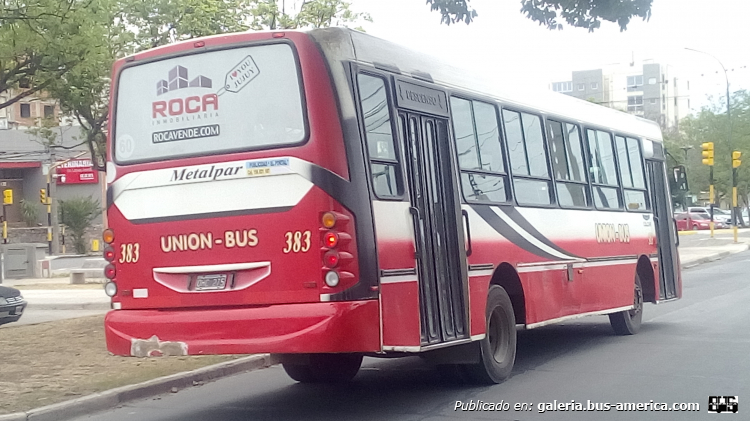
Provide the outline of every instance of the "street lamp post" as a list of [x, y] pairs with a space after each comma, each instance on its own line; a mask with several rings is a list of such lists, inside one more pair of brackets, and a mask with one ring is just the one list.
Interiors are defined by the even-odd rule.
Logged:
[[[688, 158], [688, 151], [692, 149], [693, 147], [689, 145], [687, 146], [683, 146], [679, 148], [684, 151], [685, 159], [685, 167], [686, 169]], [[684, 191], [683, 194], [683, 206], [685, 211], [687, 212], [688, 208], [688, 191]]]
[[[685, 49], [691, 51], [707, 55], [715, 60], [721, 67], [725, 75], [726, 89], [726, 105], [728, 124], [728, 131], [727, 140], [731, 157], [733, 151], [731, 139], [732, 135], [732, 124], [730, 108], [730, 96], [728, 76], [726, 68], [720, 60], [711, 54], [706, 52], [686, 47]], [[736, 200], [734, 200], [736, 187], [736, 178], [733, 174], [732, 184], [733, 188], [732, 218], [731, 220], [734, 232], [734, 241], [737, 242], [737, 229], [736, 206], [737, 208]], [[730, 157], [730, 163], [732, 161]], [[711, 206], [713, 206], [712, 202]]]

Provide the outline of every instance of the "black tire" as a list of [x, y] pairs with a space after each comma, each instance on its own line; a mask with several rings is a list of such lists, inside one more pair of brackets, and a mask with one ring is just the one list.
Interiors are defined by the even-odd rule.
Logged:
[[495, 384], [500, 383], [509, 377], [512, 371], [516, 354], [516, 321], [511, 301], [505, 289], [497, 285], [491, 285], [488, 294], [486, 312], [486, 337], [480, 341], [480, 362], [477, 364], [465, 365], [465, 373], [471, 382], [481, 384]]
[[643, 293], [640, 279], [637, 273], [635, 277], [634, 296], [634, 307], [633, 309], [611, 314], [609, 316], [611, 325], [616, 334], [621, 335], [632, 335], [637, 333], [640, 329], [642, 323], [643, 305]]
[[337, 383], [348, 382], [358, 373], [362, 360], [362, 355], [356, 354], [309, 354], [309, 363], [305, 364], [294, 363], [294, 364], [282, 362], [282, 366], [286, 372], [292, 379], [302, 383]]
[[289, 377], [298, 382], [305, 383], [311, 383], [315, 381], [315, 378], [312, 372], [311, 368], [309, 364], [294, 364], [282, 363], [283, 368]]
[[695, 231], [699, 230], [699, 229], [698, 225], [693, 225], [693, 230]]

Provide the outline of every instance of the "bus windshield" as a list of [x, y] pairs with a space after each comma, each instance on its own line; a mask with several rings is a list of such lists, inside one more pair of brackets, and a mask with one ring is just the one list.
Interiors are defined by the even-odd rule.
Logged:
[[120, 75], [117, 89], [114, 136], [114, 156], [116, 161], [123, 164], [282, 146], [299, 143], [306, 139], [304, 110], [298, 68], [293, 50], [287, 43], [265, 45], [226, 49], [199, 54], [174, 57], [126, 67]]

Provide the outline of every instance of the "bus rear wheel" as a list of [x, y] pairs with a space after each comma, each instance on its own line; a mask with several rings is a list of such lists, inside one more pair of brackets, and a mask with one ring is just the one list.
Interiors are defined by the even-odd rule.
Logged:
[[611, 314], [609, 315], [610, 323], [616, 334], [621, 335], [632, 335], [637, 333], [640, 329], [642, 321], [643, 305], [643, 293], [640, 279], [638, 274], [636, 274], [635, 279], [633, 309]]
[[[348, 382], [358, 373], [362, 360], [362, 355], [356, 354], [310, 354], [302, 358], [295, 358], [288, 361], [282, 361], [282, 365], [286, 373], [294, 380], [303, 383], [335, 383]], [[304, 358], [305, 362], [301, 362]]]
[[488, 294], [486, 312], [486, 337], [480, 341], [480, 359], [479, 363], [465, 366], [465, 371], [470, 380], [474, 383], [485, 384], [495, 384], [500, 383], [509, 377], [512, 371], [515, 360], [517, 335], [516, 334], [516, 323], [512, 303], [505, 289], [497, 285], [491, 285]]

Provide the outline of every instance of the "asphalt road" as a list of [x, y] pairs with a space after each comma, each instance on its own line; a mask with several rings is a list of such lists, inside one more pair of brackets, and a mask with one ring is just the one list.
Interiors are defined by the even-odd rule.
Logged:
[[[344, 386], [295, 384], [278, 366], [238, 375], [176, 393], [136, 402], [117, 409], [84, 417], [79, 420], [197, 421], [272, 420], [442, 420], [463, 419], [498, 420], [705, 420], [715, 415], [707, 413], [709, 395], [739, 395], [739, 413], [719, 416], [728, 419], [750, 419], [750, 330], [748, 326], [750, 313], [750, 251], [683, 271], [684, 298], [676, 302], [646, 306], [642, 331], [633, 337], [613, 336], [607, 317], [593, 317], [519, 333], [518, 357], [512, 377], [502, 384], [489, 387], [452, 386], [418, 358], [386, 360], [369, 359], [352, 383]], [[697, 403], [701, 405], [698, 412], [618, 411], [614, 408], [608, 412], [540, 411], [539, 404], [572, 402], [597, 403]], [[509, 403], [509, 410], [491, 412], [454, 410], [457, 402]], [[529, 410], [514, 410], [514, 404], [531, 404]]]

